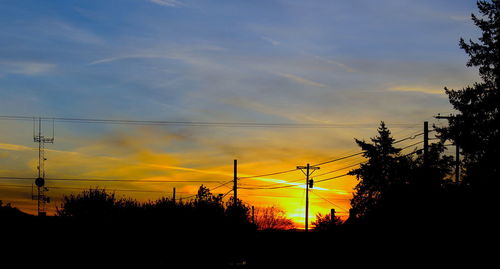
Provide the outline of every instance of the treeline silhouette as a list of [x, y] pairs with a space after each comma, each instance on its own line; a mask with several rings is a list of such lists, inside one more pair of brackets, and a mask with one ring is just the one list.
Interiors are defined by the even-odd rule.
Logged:
[[[249, 216], [249, 207], [239, 200], [235, 203], [232, 197], [225, 203], [222, 199], [222, 195], [213, 195], [207, 187], [202, 185], [194, 199], [184, 201], [165, 198], [142, 203], [129, 198], [118, 198], [115, 194], [104, 189], [94, 188], [79, 193], [64, 196], [61, 205], [57, 207], [56, 215], [51, 217], [37, 217], [16, 213], [3, 214], [12, 211], [18, 212], [9, 205], [1, 208], [0, 212], [3, 224], [4, 239], [13, 235], [12, 241], [5, 240], [17, 246], [19, 256], [28, 255], [33, 262], [49, 259], [55, 263], [62, 265], [75, 263], [116, 266], [125, 265], [157, 266], [162, 265], [210, 265], [225, 266], [242, 262], [243, 256], [256, 229]], [[222, 249], [233, 240], [233, 247]]]

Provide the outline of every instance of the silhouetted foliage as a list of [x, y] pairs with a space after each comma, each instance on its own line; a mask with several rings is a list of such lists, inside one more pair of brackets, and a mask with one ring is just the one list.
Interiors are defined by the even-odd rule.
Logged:
[[[368, 160], [349, 173], [356, 176], [359, 181], [355, 188], [355, 193], [351, 202], [349, 222], [363, 221], [374, 222], [405, 222], [415, 221], [417, 211], [424, 206], [435, 207], [432, 203], [436, 202], [435, 196], [442, 191], [443, 184], [451, 171], [453, 157], [443, 155], [446, 148], [441, 142], [429, 145], [426, 166], [424, 162], [424, 157], [421, 151], [416, 151], [403, 155], [401, 149], [394, 147], [394, 140], [383, 121], [378, 129], [378, 136], [371, 139], [372, 143], [356, 140], [363, 151], [363, 156]], [[427, 196], [425, 201], [419, 199], [423, 196]], [[413, 152], [417, 154], [415, 159]]]
[[313, 230], [318, 231], [333, 231], [339, 227], [343, 222], [342, 221], [339, 217], [335, 215], [335, 212], [333, 212], [333, 217], [331, 213], [329, 214], [322, 215], [321, 213], [317, 213], [316, 215], [316, 219], [313, 223], [312, 221]]
[[140, 205], [136, 200], [122, 198], [120, 199], [115, 198], [115, 193], [108, 192], [104, 189], [97, 188], [93, 189], [92, 188], [75, 195], [63, 196], [63, 200], [61, 207], [57, 207], [56, 212], [57, 215], [63, 217], [88, 218], [96, 218], [107, 219], [130, 214], [130, 212], [138, 209]]
[[[442, 142], [438, 142], [429, 144], [428, 153], [428, 160], [427, 167], [424, 166], [424, 157], [422, 149], [416, 152], [416, 158], [412, 160], [411, 166], [412, 184], [418, 185], [420, 180], [424, 182], [420, 187], [427, 188], [432, 188], [432, 190], [438, 189], [443, 184], [451, 182], [450, 175], [452, 174], [454, 165], [455, 164], [454, 157], [444, 154], [446, 149], [446, 148]], [[422, 191], [426, 191], [424, 190], [420, 189]]]
[[9, 203], [8, 203], [4, 205], [2, 200], [0, 200], [0, 218], [4, 218], [21, 217], [25, 217], [29, 215], [19, 210], [18, 208], [14, 207]]
[[222, 195], [215, 195], [211, 193], [209, 189], [203, 185], [201, 185], [194, 200], [192, 204], [194, 210], [197, 217], [206, 220], [212, 220], [216, 222], [220, 222], [222, 217], [224, 216], [224, 210], [225, 212], [224, 205], [222, 199]]
[[390, 188], [396, 185], [401, 185], [408, 184], [410, 180], [410, 163], [409, 158], [400, 155], [401, 150], [393, 146], [394, 140], [391, 135], [384, 122], [381, 122], [377, 137], [371, 138], [372, 144], [355, 139], [356, 143], [360, 146], [363, 151], [363, 156], [368, 159], [366, 163], [361, 164], [360, 167], [349, 172], [350, 175], [355, 175], [359, 181], [355, 188], [355, 194], [351, 202], [351, 217], [358, 218], [366, 216], [377, 207], [382, 197], [388, 192]]
[[462, 178], [463, 184], [484, 189], [490, 189], [493, 185], [497, 188], [500, 177], [498, 165], [500, 161], [500, 94], [499, 89], [500, 77], [500, 46], [499, 42], [500, 34], [500, 4], [498, 0], [490, 1], [478, 1], [477, 5], [481, 14], [480, 16], [472, 15], [472, 21], [482, 32], [479, 42], [471, 41], [467, 42], [460, 38], [460, 47], [470, 56], [467, 66], [479, 68], [479, 74], [482, 81], [466, 87], [461, 90], [452, 90], [445, 88], [450, 102], [459, 113], [449, 120], [449, 127], [437, 129], [443, 140], [451, 140], [459, 144], [463, 158], [462, 163], [464, 174]]
[[286, 213], [284, 210], [271, 206], [272, 207], [259, 208], [255, 208], [255, 222], [257, 229], [262, 230], [285, 230], [294, 229], [295, 226], [292, 220], [286, 217]]
[[230, 198], [226, 203], [226, 214], [230, 219], [233, 223], [238, 223], [249, 224], [250, 222], [250, 210], [249, 206], [245, 205], [240, 199], [237, 199], [235, 204], [235, 202], [234, 197], [230, 197]]
[[125, 198], [116, 198], [115, 194], [99, 188], [86, 190], [81, 193], [64, 196], [61, 206], [57, 208], [56, 216], [80, 219], [94, 219], [115, 221], [140, 222], [144, 223], [149, 222], [167, 227], [178, 229], [211, 229], [220, 230], [226, 227], [237, 229], [251, 229], [248, 213], [250, 209], [239, 199], [235, 205], [232, 197], [225, 205], [222, 199], [222, 195], [213, 195], [208, 187], [201, 185], [194, 199], [190, 201], [175, 201], [169, 198], [161, 198], [155, 201], [140, 203], [134, 200]]

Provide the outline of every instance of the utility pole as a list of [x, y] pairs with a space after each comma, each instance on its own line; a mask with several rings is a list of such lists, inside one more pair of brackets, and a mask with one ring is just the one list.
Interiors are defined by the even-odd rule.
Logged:
[[234, 174], [233, 185], [234, 203], [235, 208], [237, 205], [237, 161], [235, 158], [234, 163]]
[[174, 206], [176, 202], [176, 189], [177, 188], [173, 187], [173, 195], [172, 199]]
[[334, 208], [332, 208], [331, 211], [330, 216], [331, 220], [330, 220], [333, 225], [334, 221], [334, 220], [336, 212]]
[[[455, 183], [458, 184], [460, 179], [460, 149], [458, 139], [458, 134], [455, 134], [455, 147], [456, 153], [455, 151], [456, 156], [455, 161]], [[439, 113], [438, 115], [434, 117], [437, 119], [447, 119], [448, 121], [455, 118], [455, 116], [451, 114], [448, 116], [441, 116]]]
[[427, 174], [427, 170], [429, 157], [428, 154], [429, 154], [428, 150], [429, 146], [429, 135], [428, 122], [426, 121], [424, 121], [424, 159], [424, 166], [426, 174]]
[[429, 187], [433, 185], [432, 179], [430, 178], [429, 167], [429, 135], [428, 122], [424, 120], [424, 133], [423, 160], [423, 180], [422, 184], [425, 188]]
[[[308, 226], [309, 196], [309, 187], [313, 188], [313, 180], [309, 178], [312, 173], [316, 170], [320, 169], [320, 167], [316, 167], [312, 166], [311, 167], [309, 163], [305, 166], [297, 166], [297, 169], [299, 169], [305, 174], [306, 178], [306, 198], [305, 217], [305, 231], [308, 232]], [[306, 172], [303, 171], [305, 170]]]

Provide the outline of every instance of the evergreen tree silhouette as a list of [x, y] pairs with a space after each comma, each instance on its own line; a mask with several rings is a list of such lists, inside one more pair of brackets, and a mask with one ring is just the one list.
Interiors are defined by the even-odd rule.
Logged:
[[378, 132], [378, 137], [371, 138], [372, 144], [367, 142], [355, 139], [356, 143], [360, 146], [363, 151], [363, 156], [369, 160], [360, 167], [349, 172], [350, 175], [355, 175], [359, 181], [355, 188], [355, 193], [351, 203], [351, 213], [350, 217], [355, 219], [366, 218], [378, 207], [383, 196], [388, 192], [390, 188], [397, 184], [406, 184], [409, 180], [409, 164], [407, 158], [400, 155], [401, 149], [395, 148], [393, 144], [395, 141], [385, 123], [381, 122]]
[[470, 56], [466, 66], [479, 68], [479, 74], [482, 80], [460, 90], [452, 90], [444, 88], [449, 97], [449, 101], [459, 113], [449, 120], [449, 127], [437, 129], [443, 140], [449, 139], [460, 145], [464, 174], [462, 179], [464, 185], [482, 189], [497, 189], [500, 178], [499, 170], [500, 156], [500, 94], [499, 90], [500, 78], [500, 45], [499, 40], [500, 36], [500, 1], [495, 0], [491, 1], [478, 1], [477, 5], [481, 14], [481, 16], [471, 15], [473, 23], [483, 31], [478, 43], [471, 40], [467, 42], [461, 38], [459, 43], [461, 48]]

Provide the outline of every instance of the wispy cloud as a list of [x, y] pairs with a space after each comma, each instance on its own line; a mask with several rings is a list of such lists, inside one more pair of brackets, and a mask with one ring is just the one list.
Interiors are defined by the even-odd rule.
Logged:
[[324, 84], [310, 80], [294, 75], [291, 74], [281, 73], [279, 75], [286, 78], [303, 85], [308, 86], [318, 87], [327, 88], [328, 86]]
[[11, 144], [4, 143], [0, 143], [0, 150], [6, 150], [17, 151], [34, 150], [34, 148], [21, 145]]
[[56, 66], [53, 64], [38, 62], [26, 62], [20, 61], [18, 62], [0, 62], [0, 76], [7, 74], [16, 74], [31, 75], [35, 75], [45, 73], [52, 71]]
[[262, 36], [261, 38], [266, 41], [270, 43], [274, 46], [276, 46], [280, 44], [280, 42], [271, 38], [270, 38], [266, 36]]
[[418, 92], [422, 93], [440, 95], [444, 95], [445, 93], [443, 89], [438, 87], [421, 86], [415, 85], [397, 85], [399, 86], [394, 86], [389, 88], [388, 90], [392, 91], [405, 92]]
[[345, 71], [350, 72], [355, 72], [357, 71], [353, 68], [343, 63], [325, 58], [326, 57], [322, 57], [315, 55], [314, 56], [315, 58], [324, 62], [332, 65], [335, 66], [339, 67]]
[[178, 1], [174, 0], [148, 0], [149, 2], [163, 6], [170, 7], [175, 7], [182, 6], [182, 3]]
[[146, 59], [150, 58], [151, 59], [166, 58], [164, 59], [173, 58], [166, 55], [150, 54], [134, 54], [132, 55], [127, 55], [112, 57], [104, 58], [90, 62], [89, 65], [93, 65], [100, 64], [129, 59]]
[[88, 65], [93, 65], [113, 62], [116, 61], [131, 59], [169, 59], [186, 60], [187, 62], [194, 57], [192, 54], [212, 52], [220, 52], [224, 50], [224, 48], [219, 46], [207, 45], [202, 45], [180, 46], [171, 45], [150, 49], [152, 48], [136, 49], [132, 51], [123, 52], [116, 56], [107, 57], [95, 60], [89, 63]]

